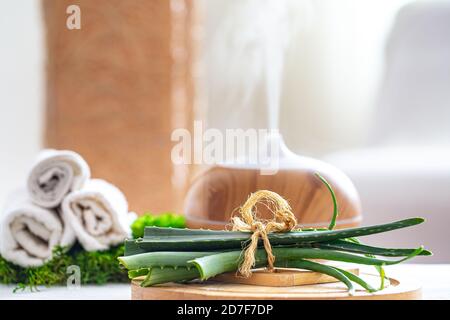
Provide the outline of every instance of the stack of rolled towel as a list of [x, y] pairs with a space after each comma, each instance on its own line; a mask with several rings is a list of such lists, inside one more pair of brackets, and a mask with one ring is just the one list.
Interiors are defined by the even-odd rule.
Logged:
[[63, 150], [44, 150], [38, 156], [30, 171], [26, 186], [12, 193], [8, 199], [3, 213], [0, 218], [0, 254], [7, 260], [24, 267], [40, 266], [50, 259], [55, 246], [72, 246], [77, 240], [86, 251], [105, 250], [124, 241], [130, 234], [130, 224], [136, 217], [134, 213], [128, 212], [128, 204], [124, 195], [118, 188], [103, 180], [90, 178], [90, 169], [85, 160], [75, 152]]

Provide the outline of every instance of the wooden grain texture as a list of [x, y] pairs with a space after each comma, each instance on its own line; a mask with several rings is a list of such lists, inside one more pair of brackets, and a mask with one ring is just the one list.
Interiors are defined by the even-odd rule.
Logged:
[[[258, 169], [249, 169], [227, 168], [218, 166], [210, 168], [202, 173], [195, 179], [188, 192], [185, 202], [184, 211], [190, 228], [200, 228], [223, 229], [230, 220], [231, 214], [244, 203], [251, 193], [262, 189], [266, 189], [276, 192], [288, 200], [301, 226], [313, 226], [322, 227], [327, 226], [332, 216], [333, 206], [330, 194], [325, 185], [313, 174], [318, 171], [329, 181], [336, 193], [339, 205], [339, 215], [336, 227], [346, 227], [358, 225], [361, 219], [361, 208], [358, 195], [352, 183], [342, 172], [322, 162], [304, 158], [300, 158], [297, 168], [285, 169], [280, 169], [276, 175], [261, 175]], [[271, 214], [261, 205], [258, 209], [259, 215], [264, 218], [271, 218]]]
[[[181, 211], [189, 170], [173, 166], [170, 158], [172, 143], [170, 139], [172, 130], [179, 127], [190, 129], [193, 118], [194, 84], [192, 70], [196, 47], [192, 32], [197, 22], [193, 0], [135, 0], [131, 1], [115, 0], [79, 0], [75, 2], [68, 0], [43, 0], [43, 10], [47, 47], [47, 105], [45, 139], [45, 146], [61, 149], [70, 149], [80, 153], [88, 161], [94, 176], [108, 180], [124, 191], [129, 201], [131, 209], [140, 213], [146, 210], [157, 212], [169, 210]], [[68, 30], [66, 26], [66, 8], [72, 4], [78, 4], [81, 10], [81, 30]]]
[[[131, 285], [132, 299], [137, 300], [157, 300], [161, 299], [176, 300], [189, 300], [193, 299], [202, 300], [288, 300], [388, 300], [410, 300], [421, 299], [422, 296], [420, 284], [412, 280], [399, 277], [397, 278], [389, 278], [390, 285], [383, 290], [373, 293], [368, 293], [361, 289], [357, 289], [354, 295], [350, 296], [342, 283], [332, 283], [284, 287], [275, 287], [212, 282], [184, 284], [167, 284], [144, 288], [139, 286], [139, 281], [133, 281]], [[379, 281], [379, 277], [372, 274], [362, 273], [361, 275], [366, 281], [376, 285]]]
[[[284, 287], [304, 285], [335, 282], [339, 281], [330, 276], [320, 273], [297, 269], [276, 268], [273, 273], [263, 269], [258, 269], [253, 271], [251, 277], [247, 278], [237, 276], [236, 273], [225, 273], [212, 278], [212, 281], [226, 283], [253, 285], [276, 287]], [[357, 266], [339, 265], [340, 268], [357, 275], [359, 274], [359, 269]]]

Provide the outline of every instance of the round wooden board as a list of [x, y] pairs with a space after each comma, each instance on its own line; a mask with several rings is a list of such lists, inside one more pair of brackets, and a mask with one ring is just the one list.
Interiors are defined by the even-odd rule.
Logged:
[[[167, 284], [144, 288], [139, 286], [139, 281], [132, 281], [131, 290], [133, 300], [235, 300], [256, 299], [273, 300], [310, 300], [333, 299], [365, 299], [384, 300], [388, 299], [395, 300], [408, 300], [421, 299], [421, 287], [418, 283], [399, 277], [394, 278], [389, 278], [390, 283], [388, 287], [381, 291], [374, 293], [368, 293], [358, 286], [354, 295], [350, 296], [347, 291], [345, 286], [340, 282], [319, 284], [284, 287], [277, 287], [216, 282], [210, 281], [200, 283], [178, 284]], [[376, 286], [379, 281], [379, 276], [367, 273], [361, 273], [361, 276], [368, 282]]]

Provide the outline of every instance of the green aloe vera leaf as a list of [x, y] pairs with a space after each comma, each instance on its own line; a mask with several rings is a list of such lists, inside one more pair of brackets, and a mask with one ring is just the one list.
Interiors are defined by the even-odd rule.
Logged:
[[167, 267], [165, 268], [152, 268], [140, 285], [143, 287], [146, 287], [158, 284], [161, 284], [169, 282], [175, 282], [192, 280], [200, 277], [199, 272], [196, 268], [192, 267], [189, 268], [185, 267], [173, 268]]
[[140, 269], [130, 270], [128, 272], [128, 276], [130, 279], [134, 279], [134, 278], [147, 275], [150, 271], [150, 268], [138, 268]]
[[233, 233], [226, 233], [218, 235], [193, 235], [158, 237], [151, 237], [139, 239], [136, 240], [136, 244], [142, 249], [149, 251], [181, 251], [185, 250], [190, 251], [215, 250], [236, 249], [242, 248], [242, 242], [248, 241], [250, 237], [250, 233], [239, 233], [238, 235]]
[[315, 175], [317, 177], [323, 182], [329, 191], [330, 192], [333, 204], [333, 214], [328, 228], [329, 230], [333, 230], [336, 224], [336, 221], [339, 213], [338, 212], [338, 206], [336, 196], [331, 186], [326, 179], [316, 172]]
[[139, 246], [135, 240], [136, 239], [126, 239], [124, 243], [124, 255], [127, 256], [143, 253], [147, 252]]
[[[293, 260], [278, 262], [276, 263], [276, 267], [298, 268], [315, 271], [329, 275], [345, 283], [350, 291], [352, 291], [353, 287], [350, 281], [351, 280], [359, 284], [369, 291], [375, 290], [357, 276], [347, 271], [310, 261], [301, 259], [294, 261]], [[146, 269], [147, 275], [143, 282], [140, 285], [144, 287], [159, 284], [170, 282], [185, 281], [192, 280], [200, 277], [199, 271], [195, 268], [191, 268], [181, 267], [176, 269], [168, 267], [170, 268], [156, 268]]]
[[144, 238], [158, 237], [175, 236], [180, 236], [203, 235], [218, 235], [234, 233], [238, 235], [242, 234], [239, 232], [234, 232], [222, 230], [197, 229], [181, 228], [174, 228], [168, 227], [168, 228], [152, 226], [148, 226], [150, 227], [145, 227], [144, 234]]
[[[410, 255], [399, 260], [385, 260], [367, 257], [338, 251], [322, 249], [300, 248], [284, 248], [274, 247], [273, 252], [276, 258], [275, 261], [281, 263], [288, 260], [309, 259], [320, 259], [353, 263], [368, 265], [390, 265], [397, 264], [412, 258], [421, 252], [424, 249], [421, 247], [417, 249]], [[242, 251], [232, 251], [228, 252], [216, 254], [194, 259], [188, 262], [196, 266], [199, 271], [201, 280], [205, 280], [216, 275], [226, 272], [237, 271], [242, 258]], [[264, 249], [257, 249], [255, 255], [255, 267], [260, 267], [267, 264], [267, 256]]]
[[347, 287], [349, 294], [352, 295], [354, 294], [354, 288], [352, 282], [350, 281], [349, 274], [354, 275], [349, 272], [341, 272], [344, 271], [339, 269], [316, 262], [306, 260], [302, 259], [296, 260], [290, 260], [279, 262], [275, 262], [276, 267], [294, 268], [303, 269], [312, 271], [317, 272], [328, 275], [344, 283]]
[[[199, 251], [210, 250], [239, 249], [243, 247], [250, 238], [250, 233], [246, 232], [224, 232], [221, 234], [178, 236], [152, 237], [137, 239], [135, 240], [137, 245], [143, 250], [148, 251]], [[385, 232], [408, 227], [422, 223], [425, 220], [421, 218], [413, 218], [381, 225], [336, 230], [322, 231], [311, 231], [305, 232], [299, 231], [280, 233], [271, 233], [268, 235], [270, 242], [273, 246], [280, 245], [286, 245], [316, 242], [322, 242], [367, 235]], [[263, 241], [260, 241], [261, 246]]]
[[383, 266], [375, 266], [375, 267], [379, 274], [381, 281], [380, 280], [380, 285], [379, 290], [383, 290], [385, 286], [385, 278], [386, 280], [385, 269], [384, 270]]
[[339, 271], [349, 278], [352, 281], [358, 284], [362, 287], [367, 291], [371, 293], [377, 291], [377, 289], [373, 288], [371, 285], [366, 282], [360, 277], [359, 276], [348, 271], [337, 267], [331, 266], [333, 268]]
[[[189, 263], [196, 267], [199, 272], [201, 280], [206, 280], [219, 274], [227, 272], [232, 272], [237, 271], [242, 257], [242, 251], [230, 251], [209, 256], [211, 259], [203, 259], [206, 257], [198, 258], [194, 259], [188, 262]], [[256, 250], [255, 255], [255, 267], [264, 267], [267, 263], [267, 253], [263, 250]]]
[[[355, 243], [343, 240], [337, 240], [330, 242], [324, 242], [314, 243], [310, 246], [317, 248], [343, 251], [355, 253], [377, 255], [381, 256], [394, 257], [407, 256], [413, 253], [415, 249], [399, 248], [385, 248], [370, 246], [359, 243]], [[423, 256], [431, 255], [431, 252], [427, 250], [424, 250], [419, 254]]]
[[[380, 277], [380, 283], [379, 290], [383, 290], [385, 286], [385, 271], [382, 265], [380, 266], [374, 266], [378, 273]], [[342, 241], [347, 241], [350, 243], [361, 245], [362, 245], [362, 243], [358, 238], [354, 237], [352, 237], [344, 240]], [[367, 254], [365, 254], [366, 257], [375, 258], [375, 256], [371, 253]]]
[[276, 259], [291, 260], [299, 258], [302, 259], [320, 259], [353, 263], [368, 265], [376, 265], [380, 266], [387, 265], [392, 265], [400, 263], [410, 259], [418, 255], [423, 250], [422, 246], [416, 249], [409, 255], [398, 260], [387, 260], [375, 258], [371, 258], [364, 256], [353, 254], [332, 250], [303, 248], [294, 248], [290, 249], [284, 248], [273, 248], [273, 252], [276, 258]]
[[144, 268], [161, 267], [170, 266], [172, 267], [187, 266], [187, 261], [189, 260], [213, 254], [218, 252], [160, 252], [151, 252], [138, 254], [134, 255], [118, 257], [119, 263], [127, 269], [130, 270], [134, 270]]
[[[168, 282], [185, 281], [198, 278], [205, 280], [216, 275], [226, 272], [232, 272], [237, 270], [242, 257], [242, 251], [231, 251], [192, 259], [189, 263], [196, 268], [182, 267], [166, 267], [162, 268], [156, 267], [152, 268], [141, 285], [148, 286]], [[396, 264], [411, 258], [419, 253], [422, 248], [417, 249], [414, 254], [400, 260], [392, 261], [369, 258], [361, 256], [328, 250], [314, 249], [286, 248], [274, 248], [273, 250], [276, 257], [275, 265], [278, 266], [304, 268], [294, 264], [303, 259], [308, 259], [315, 258], [366, 264]], [[255, 267], [261, 267], [266, 265], [267, 256], [265, 250], [259, 249], [255, 255]], [[355, 282], [367, 287], [369, 287], [360, 279], [350, 276]], [[348, 278], [350, 277], [340, 270], [336, 270]], [[305, 266], [304, 269], [309, 269]], [[322, 272], [328, 274], [330, 273]]]

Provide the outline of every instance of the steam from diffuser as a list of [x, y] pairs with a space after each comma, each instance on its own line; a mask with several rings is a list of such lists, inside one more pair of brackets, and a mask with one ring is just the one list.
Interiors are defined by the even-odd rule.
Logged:
[[309, 1], [293, 0], [246, 0], [242, 1], [215, 0], [206, 2], [206, 6], [214, 6], [221, 16], [208, 15], [207, 23], [208, 29], [205, 52], [208, 104], [209, 108], [215, 110], [209, 113], [210, 125], [219, 129], [240, 128], [258, 128], [277, 129], [284, 61], [286, 50], [301, 27], [307, 26], [311, 11]]

